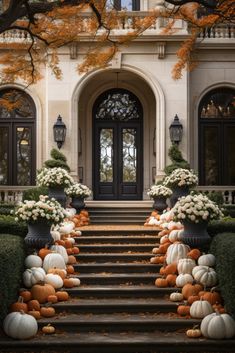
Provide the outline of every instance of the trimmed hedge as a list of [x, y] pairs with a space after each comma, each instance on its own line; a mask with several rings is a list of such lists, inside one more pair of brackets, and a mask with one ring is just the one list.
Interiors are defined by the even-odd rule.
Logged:
[[16, 235], [21, 237], [25, 237], [27, 233], [28, 229], [26, 223], [22, 222], [16, 222], [14, 216], [6, 215], [0, 215], [0, 234], [11, 234]]
[[208, 224], [207, 230], [210, 236], [213, 237], [220, 233], [235, 233], [235, 219], [231, 218], [230, 218], [219, 221], [213, 221]]
[[10, 215], [12, 210], [14, 210], [15, 204], [9, 203], [0, 203], [0, 215]]
[[31, 188], [24, 191], [23, 194], [22, 201], [29, 200], [39, 201], [39, 196], [42, 195], [48, 195], [48, 188], [44, 187], [33, 187], [35, 188]]
[[210, 252], [216, 256], [216, 271], [218, 275], [220, 289], [225, 302], [226, 309], [235, 319], [235, 254], [235, 233], [222, 233], [216, 235], [213, 239], [210, 248]]
[[4, 318], [7, 314], [8, 310], [10, 304], [17, 300], [17, 296], [20, 285], [22, 279], [22, 275], [24, 267], [25, 252], [24, 243], [23, 239], [17, 236], [12, 235], [8, 234], [0, 234], [0, 323], [2, 324]]

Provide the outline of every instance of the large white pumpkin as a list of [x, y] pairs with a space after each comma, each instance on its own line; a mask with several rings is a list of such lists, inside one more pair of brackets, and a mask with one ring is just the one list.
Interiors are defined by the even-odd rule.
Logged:
[[50, 273], [45, 276], [45, 282], [48, 284], [52, 285], [55, 289], [59, 289], [63, 287], [63, 281], [61, 277], [59, 275]]
[[23, 282], [26, 287], [31, 287], [35, 284], [44, 281], [46, 273], [45, 272], [43, 268], [38, 267], [34, 267], [30, 269], [26, 269], [23, 274]]
[[54, 230], [50, 232], [52, 237], [54, 240], [55, 241], [57, 241], [61, 239], [61, 235], [59, 231], [55, 230]]
[[186, 258], [187, 256], [187, 254], [190, 250], [189, 246], [186, 245], [181, 243], [175, 243], [173, 244], [172, 244], [168, 247], [166, 255], [166, 260], [167, 264], [172, 264], [170, 263], [178, 262], [179, 259]]
[[52, 251], [58, 253], [63, 257], [66, 264], [68, 263], [68, 255], [66, 250], [64, 246], [58, 245], [52, 245], [50, 248]]
[[179, 274], [191, 274], [193, 269], [196, 265], [195, 261], [191, 259], [187, 258], [183, 259], [179, 259], [178, 263], [177, 268]]
[[192, 273], [193, 276], [195, 280], [205, 286], [209, 287], [213, 287], [217, 282], [217, 275], [214, 269], [207, 266], [197, 266], [193, 268]]
[[60, 227], [59, 230], [60, 233], [63, 234], [68, 234], [75, 228], [75, 224], [73, 222], [69, 221], [70, 222], [63, 222]]
[[190, 308], [190, 314], [192, 318], [196, 318], [201, 319], [210, 314], [214, 311], [211, 304], [208, 301], [204, 300], [198, 300], [194, 302], [193, 302]]
[[201, 255], [198, 259], [198, 265], [207, 266], [211, 267], [215, 266], [216, 259], [214, 255], [212, 254], [204, 254], [206, 255]]
[[33, 255], [28, 255], [25, 259], [25, 267], [27, 268], [38, 267], [42, 267], [42, 260], [39, 256], [32, 254]]
[[17, 339], [27, 339], [32, 337], [35, 336], [38, 330], [38, 325], [36, 320], [33, 316], [26, 314], [22, 312], [12, 312], [6, 316], [3, 323], [3, 327], [6, 334], [11, 337]]
[[180, 288], [182, 288], [185, 284], [190, 283], [192, 284], [193, 283], [193, 279], [192, 275], [188, 274], [179, 274], [176, 279], [176, 286]]
[[204, 317], [201, 323], [201, 327], [200, 328], [203, 335], [204, 336], [208, 338], [215, 339], [226, 339], [231, 338], [235, 336], [235, 322], [234, 320], [230, 315], [226, 314], [213, 313]]
[[177, 241], [181, 240], [183, 231], [182, 229], [175, 229], [171, 231], [169, 235], [169, 239], [173, 244], [176, 240]]
[[47, 255], [46, 255], [45, 259], [44, 257], [43, 266], [44, 270], [47, 272], [49, 269], [54, 268], [66, 269], [66, 265], [63, 256], [58, 253], [52, 253]]

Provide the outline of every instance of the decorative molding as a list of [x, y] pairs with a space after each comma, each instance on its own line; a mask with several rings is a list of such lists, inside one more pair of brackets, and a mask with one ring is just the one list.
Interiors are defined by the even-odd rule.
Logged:
[[122, 54], [121, 52], [117, 52], [113, 58], [111, 62], [111, 65], [113, 69], [121, 69], [122, 63]]
[[158, 49], [158, 59], [165, 59], [165, 54], [166, 42], [159, 42], [157, 43]]
[[70, 59], [73, 60], [77, 59], [78, 55], [78, 46], [77, 42], [73, 42], [69, 45]]
[[79, 126], [78, 131], [78, 154], [81, 155], [82, 153], [82, 138], [81, 129]]

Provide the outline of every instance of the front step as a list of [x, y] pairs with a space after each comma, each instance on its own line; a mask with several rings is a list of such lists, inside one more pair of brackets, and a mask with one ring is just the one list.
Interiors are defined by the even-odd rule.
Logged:
[[81, 274], [77, 277], [81, 280], [81, 283], [86, 285], [95, 284], [103, 285], [114, 284], [147, 284], [153, 284], [156, 278], [160, 277], [160, 275], [158, 274], [151, 274], [131, 273], [132, 274], [121, 273], [115, 274], [107, 272], [105, 273], [99, 274], [95, 273], [91, 274]]
[[140, 253], [127, 253], [123, 254], [113, 253], [105, 253], [101, 254], [101, 253], [94, 254], [83, 253], [85, 254], [80, 254], [76, 255], [77, 260], [78, 264], [82, 263], [93, 262], [100, 263], [104, 263], [112, 261], [113, 263], [124, 262], [145, 261], [149, 262], [150, 259], [153, 255], [150, 253], [144, 253], [146, 254]]
[[153, 244], [153, 245], [159, 242], [159, 238], [156, 236], [145, 235], [141, 236], [138, 235], [134, 236], [103, 236], [99, 235], [101, 236], [82, 236], [78, 238], [75, 238], [79, 247], [82, 245], [94, 243], [105, 244], [134, 244], [138, 243], [139, 244], [144, 243]]
[[106, 236], [112, 237], [115, 236], [127, 237], [129, 236], [133, 237], [138, 236], [146, 236], [150, 235], [158, 237], [158, 233], [162, 230], [159, 227], [155, 226], [144, 226], [134, 227], [122, 225], [123, 226], [113, 227], [108, 225], [105, 227], [101, 227], [98, 225], [96, 226], [88, 226], [83, 228], [79, 228], [77, 229], [82, 231], [82, 236], [76, 238], [78, 241], [84, 237], [91, 236], [89, 237]]
[[[152, 244], [148, 245], [144, 244], [141, 245], [137, 244], [126, 245], [114, 244], [109, 245], [105, 244], [95, 244], [95, 243], [92, 245], [81, 245], [79, 244], [80, 253], [82, 254], [89, 253], [113, 253], [128, 252], [130, 251], [134, 253], [135, 252], [139, 253], [140, 252], [152, 252], [153, 246]], [[159, 246], [159, 243], [156, 242], [155, 246]], [[81, 258], [79, 254], [78, 259]]]
[[100, 273], [104, 272], [119, 273], [124, 273], [122, 272], [130, 273], [134, 272], [145, 273], [153, 273], [157, 274], [161, 266], [161, 265], [156, 264], [144, 263], [113, 263], [109, 262], [111, 263], [87, 263], [75, 264], [74, 266], [75, 270], [79, 277], [79, 273], [94, 273], [92, 272]]

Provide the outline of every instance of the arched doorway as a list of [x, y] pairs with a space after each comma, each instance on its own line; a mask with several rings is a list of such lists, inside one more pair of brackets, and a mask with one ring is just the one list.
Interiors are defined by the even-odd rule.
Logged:
[[235, 156], [234, 152], [235, 148], [235, 89], [225, 87], [221, 87], [212, 90], [205, 95], [201, 101], [199, 107], [199, 177], [201, 185], [235, 185]]
[[5, 88], [0, 91], [0, 185], [35, 185], [36, 163], [36, 107], [31, 97], [23, 91], [15, 88]]
[[143, 109], [138, 97], [128, 90], [119, 88], [107, 90], [97, 98], [93, 107], [93, 189], [94, 199], [99, 200], [138, 200], [142, 199], [143, 187]]

